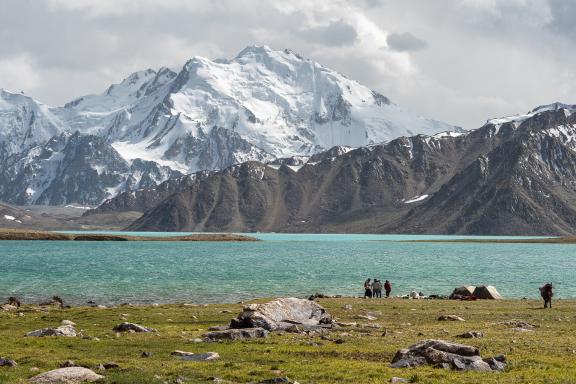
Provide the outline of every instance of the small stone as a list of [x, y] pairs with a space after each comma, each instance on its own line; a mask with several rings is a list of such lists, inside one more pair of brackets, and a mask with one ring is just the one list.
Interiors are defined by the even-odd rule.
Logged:
[[399, 377], [393, 377], [388, 381], [391, 383], [408, 383], [411, 382], [407, 379]]
[[102, 364], [105, 370], [116, 369], [120, 368], [119, 364], [118, 364], [114, 362], [109, 362]]
[[191, 361], [206, 361], [215, 360], [220, 358], [219, 354], [215, 352], [209, 352], [196, 354], [194, 353], [182, 351], [175, 351], [170, 354], [182, 360]]
[[484, 337], [484, 336], [483, 332], [479, 331], [470, 331], [466, 332], [457, 336], [457, 337], [464, 338], [480, 338]]
[[69, 320], [62, 320], [61, 323], [61, 325], [68, 326], [75, 326], [77, 325], [73, 322]]
[[262, 328], [247, 328], [245, 329], [231, 329], [223, 331], [216, 331], [207, 333], [202, 335], [203, 339], [206, 341], [229, 340], [240, 340], [254, 338], [264, 338], [268, 336], [269, 332]]
[[259, 382], [256, 384], [297, 384], [299, 383], [287, 377], [278, 377], [277, 378], [267, 379]]
[[438, 317], [438, 321], [465, 321], [464, 319], [456, 315], [442, 315]]
[[347, 304], [343, 306], [343, 309], [347, 311], [349, 311], [353, 309], [352, 305], [351, 304]]
[[76, 365], [74, 361], [71, 360], [67, 360], [63, 362], [58, 366], [61, 368], [75, 367]]
[[17, 364], [14, 360], [6, 358], [0, 357], [0, 367], [13, 367], [17, 366]]
[[148, 358], [152, 356], [152, 353], [148, 351], [143, 351], [141, 354], [141, 358]]

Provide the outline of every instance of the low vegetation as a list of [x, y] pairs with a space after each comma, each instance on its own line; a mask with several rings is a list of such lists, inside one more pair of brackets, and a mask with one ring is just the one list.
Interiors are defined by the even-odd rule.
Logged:
[[[105, 383], [205, 383], [218, 379], [240, 383], [255, 382], [276, 377], [288, 377], [301, 383], [385, 383], [395, 376], [422, 383], [573, 383], [576, 377], [575, 301], [556, 301], [553, 309], [542, 309], [539, 301], [523, 300], [475, 301], [381, 299], [373, 300], [343, 298], [339, 299], [319, 299], [320, 303], [340, 321], [358, 324], [337, 329], [326, 335], [286, 334], [272, 333], [268, 338], [216, 343], [195, 342], [211, 326], [227, 324], [242, 308], [241, 304], [197, 306], [188, 305], [124, 306], [113, 308], [98, 308], [82, 307], [41, 311], [36, 306], [25, 306], [16, 311], [0, 313], [0, 356], [13, 359], [19, 364], [15, 368], [0, 367], [0, 383], [19, 383], [38, 373], [57, 368], [64, 360], [73, 360], [76, 364], [91, 367], [110, 362], [116, 362], [120, 368], [97, 372], [105, 376]], [[508, 363], [504, 373], [459, 372], [430, 367], [403, 369], [391, 369], [388, 365], [398, 349], [406, 347], [420, 340], [433, 338], [458, 342], [479, 347], [483, 357], [505, 353]], [[24, 337], [25, 333], [36, 329], [57, 326], [63, 320], [72, 320], [87, 338], [47, 337], [42, 338]], [[176, 350], [198, 353], [217, 352], [222, 358], [213, 361], [199, 362], [180, 361], [169, 354]], [[157, 329], [157, 333], [134, 333], [116, 334], [111, 328], [125, 320]], [[521, 320], [537, 326], [530, 331], [519, 331], [497, 323], [513, 319]], [[461, 339], [456, 336], [471, 330], [484, 332], [483, 338]], [[438, 321], [438, 316], [447, 314], [461, 316], [466, 321]], [[367, 314], [377, 319], [369, 320], [357, 317]], [[150, 353], [150, 357], [140, 357], [144, 351]]]

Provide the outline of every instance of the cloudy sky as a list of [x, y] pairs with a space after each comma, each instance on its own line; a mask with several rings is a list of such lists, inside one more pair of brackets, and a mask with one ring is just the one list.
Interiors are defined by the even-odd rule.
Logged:
[[470, 128], [478, 127], [488, 118], [525, 112], [539, 105], [557, 101], [576, 104], [576, 1], [570, 0], [202, 0], [0, 0], [0, 88], [23, 92], [48, 104], [60, 105], [80, 95], [99, 92], [136, 70], [165, 66], [179, 68], [192, 56], [232, 57], [247, 45], [266, 44], [276, 49], [290, 48], [365, 84], [389, 97], [395, 102], [422, 115]]

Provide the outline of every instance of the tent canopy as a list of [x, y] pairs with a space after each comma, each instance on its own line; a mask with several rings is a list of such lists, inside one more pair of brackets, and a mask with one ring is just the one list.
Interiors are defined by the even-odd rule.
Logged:
[[494, 286], [493, 286], [487, 285], [489, 286], [479, 286], [475, 288], [472, 295], [479, 299], [502, 299], [502, 297], [499, 293]]
[[462, 286], [454, 289], [450, 297], [450, 298], [459, 297], [463, 297], [472, 296], [474, 291], [477, 288], [474, 286]]

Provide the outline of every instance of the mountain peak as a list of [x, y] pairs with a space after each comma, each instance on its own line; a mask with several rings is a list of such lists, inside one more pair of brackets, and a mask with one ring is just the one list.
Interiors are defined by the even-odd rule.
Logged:
[[545, 112], [552, 111], [556, 111], [564, 109], [570, 114], [576, 110], [576, 105], [571, 105], [558, 102], [553, 103], [539, 106], [528, 112], [523, 114], [514, 115], [491, 119], [487, 120], [486, 125], [490, 124], [498, 126], [507, 123], [514, 123], [519, 124], [532, 117], [540, 113]]
[[572, 105], [559, 102], [555, 102], [553, 103], [539, 106], [530, 111], [529, 113], [537, 113], [547, 111], [553, 111], [563, 109], [573, 110], [576, 109], [576, 105]]

